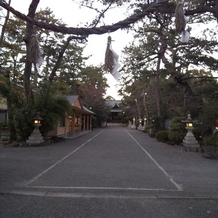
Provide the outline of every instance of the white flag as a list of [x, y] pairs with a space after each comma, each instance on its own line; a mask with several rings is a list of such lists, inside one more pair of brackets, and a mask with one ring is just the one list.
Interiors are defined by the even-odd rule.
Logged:
[[111, 41], [112, 41], [110, 36], [109, 35], [108, 40], [105, 56], [105, 60], [104, 69], [105, 71], [109, 71], [117, 81], [120, 76], [120, 72], [119, 74], [118, 70], [120, 66], [119, 62], [118, 64], [118, 60], [119, 56], [116, 53], [112, 48]]
[[184, 30], [181, 34], [181, 36], [180, 41], [184, 43], [187, 43], [189, 40], [190, 36], [190, 32], [188, 30]]
[[113, 69], [111, 73], [114, 77], [117, 81], [118, 80], [120, 76], [121, 76], [119, 71], [118, 70], [120, 66], [119, 61], [118, 63], [119, 55], [116, 54], [112, 48], [111, 44], [110, 46], [110, 50], [112, 51], [113, 55]]
[[36, 61], [36, 67], [38, 72], [39, 72], [39, 68], [42, 64], [44, 61], [43, 55], [43, 51], [38, 40], [36, 38], [38, 45], [38, 59]]

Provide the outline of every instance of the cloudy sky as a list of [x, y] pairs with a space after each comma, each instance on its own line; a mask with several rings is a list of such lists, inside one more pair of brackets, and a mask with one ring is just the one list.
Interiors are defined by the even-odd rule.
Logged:
[[[76, 3], [71, 0], [53, 1], [55, 0], [41, 0], [38, 6], [38, 10], [48, 7], [54, 12], [56, 18], [61, 19], [69, 26], [77, 27], [78, 25], [82, 27], [87, 21], [91, 22], [93, 17], [95, 13], [90, 9], [84, 8], [80, 8], [78, 3]], [[99, 65], [104, 63], [104, 58], [107, 42], [107, 38], [109, 34], [102, 35], [92, 35], [88, 37], [88, 45], [85, 50], [84, 53], [85, 56], [92, 56], [88, 63], [95, 65]], [[129, 43], [132, 38], [132, 36], [123, 30], [119, 30], [113, 33], [110, 33], [110, 35], [114, 41], [112, 43], [113, 50], [120, 56], [123, 49]], [[124, 8], [113, 8], [108, 14], [105, 18], [105, 23], [108, 25], [117, 22], [126, 17]], [[12, 0], [11, 6], [22, 13], [27, 14], [28, 10], [31, 0]], [[117, 90], [116, 85], [118, 84], [116, 80], [109, 73], [107, 76], [109, 88], [106, 94], [112, 96], [116, 99], [121, 99], [121, 97], [117, 95]]]

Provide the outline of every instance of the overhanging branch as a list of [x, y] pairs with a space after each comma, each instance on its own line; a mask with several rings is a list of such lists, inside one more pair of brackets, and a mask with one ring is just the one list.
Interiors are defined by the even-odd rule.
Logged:
[[[114, 32], [119, 29], [129, 28], [131, 24], [133, 24], [148, 15], [155, 12], [166, 13], [174, 13], [175, 9], [175, 8], [172, 4], [168, 3], [168, 0], [167, 0], [156, 3], [147, 4], [143, 10], [143, 11], [137, 13], [123, 20], [111, 25], [102, 26], [98, 27], [88, 28], [83, 27], [79, 28], [60, 26], [52, 24], [48, 24], [43, 22], [38, 21], [27, 16], [16, 10], [9, 5], [2, 1], [0, 1], [0, 6], [9, 11], [16, 16], [21, 19], [29, 23], [37, 26], [44, 29], [50, 30], [55, 32], [59, 32], [65, 34], [82, 35], [86, 35], [86, 36], [94, 34], [99, 35], [104, 34], [110, 31], [110, 32]], [[205, 6], [201, 6], [193, 10], [186, 11], [186, 15], [200, 14], [208, 12], [215, 13], [216, 13], [216, 7], [214, 8], [209, 7]]]

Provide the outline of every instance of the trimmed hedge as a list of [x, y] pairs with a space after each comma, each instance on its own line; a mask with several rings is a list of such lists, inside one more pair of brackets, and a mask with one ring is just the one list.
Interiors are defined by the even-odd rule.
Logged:
[[168, 131], [166, 130], [162, 130], [158, 131], [155, 135], [155, 137], [158, 141], [163, 142], [164, 142], [164, 143], [168, 141]]
[[178, 132], [170, 132], [169, 134], [169, 138], [172, 143], [178, 145], [180, 145], [183, 141], [183, 140], [185, 137], [186, 133]]

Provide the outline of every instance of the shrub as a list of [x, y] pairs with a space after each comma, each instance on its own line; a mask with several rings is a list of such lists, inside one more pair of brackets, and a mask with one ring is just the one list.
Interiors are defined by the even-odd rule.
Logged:
[[145, 126], [145, 130], [144, 130], [147, 134], [151, 128], [151, 125], [150, 124]]
[[155, 138], [155, 132], [153, 128], [149, 128], [151, 129], [148, 129], [148, 135], [153, 138], [154, 136]]
[[197, 141], [201, 141], [202, 139], [202, 126], [199, 126], [199, 125], [195, 127], [192, 132], [195, 137]]
[[186, 134], [185, 133], [173, 132], [169, 132], [169, 138], [170, 140], [173, 144], [177, 144], [178, 145], [182, 143], [184, 138]]
[[146, 125], [145, 130], [146, 134], [147, 132], [150, 137], [155, 137], [155, 129], [154, 129], [152, 124], [148, 124], [150, 125]]
[[168, 140], [168, 131], [166, 130], [162, 130], [158, 131], [155, 135], [156, 139], [161, 142], [167, 142]]
[[163, 119], [160, 117], [153, 117], [152, 120], [152, 124], [151, 122], [153, 132], [154, 132], [155, 135], [156, 133], [157, 132], [163, 129]]
[[205, 144], [205, 146], [218, 146], [218, 135], [214, 134], [216, 135], [211, 135], [206, 137], [203, 139]]
[[147, 132], [150, 137], [155, 137], [156, 132], [161, 131], [159, 130], [163, 129], [162, 120], [162, 118], [158, 117], [155, 117], [151, 118], [151, 120], [152, 122], [148, 125], [145, 127], [145, 132]]
[[171, 122], [169, 127], [169, 131], [168, 136], [170, 141], [174, 144], [181, 144], [187, 132], [186, 128], [185, 130], [185, 124], [181, 121], [185, 119], [184, 117], [174, 117]]

